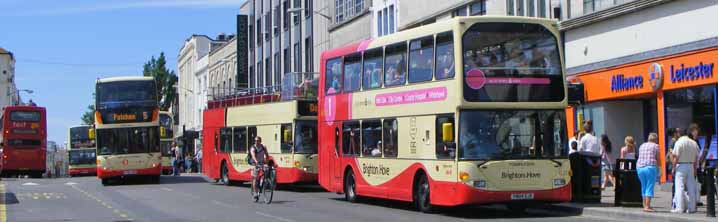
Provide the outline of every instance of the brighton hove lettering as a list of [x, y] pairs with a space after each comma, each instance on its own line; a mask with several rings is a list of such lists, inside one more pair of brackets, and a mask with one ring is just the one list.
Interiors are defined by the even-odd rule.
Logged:
[[624, 77], [624, 75], [623, 74], [620, 74], [612, 76], [611, 83], [611, 91], [619, 91], [637, 89], [643, 88], [643, 83], [644, 81], [642, 76], [628, 77]]
[[383, 175], [388, 176], [390, 171], [391, 170], [387, 167], [382, 166], [384, 165], [375, 166], [370, 164], [362, 164], [362, 173], [368, 176], [375, 175]]
[[682, 64], [674, 69], [674, 65], [671, 65], [670, 70], [670, 76], [671, 82], [693, 81], [694, 80], [711, 78], [713, 75], [713, 71], [714, 63], [704, 64], [701, 61], [698, 65], [691, 67], [686, 67]]
[[516, 172], [502, 172], [501, 175], [502, 179], [507, 179], [511, 180], [516, 179], [527, 179], [540, 178], [541, 176], [541, 174], [540, 173], [528, 172], [520, 172], [522, 173]]

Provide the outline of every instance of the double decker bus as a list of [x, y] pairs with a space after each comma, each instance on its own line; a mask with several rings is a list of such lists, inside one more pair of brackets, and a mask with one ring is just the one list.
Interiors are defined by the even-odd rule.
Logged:
[[96, 80], [96, 92], [95, 133], [97, 148], [97, 177], [101, 179], [103, 185], [107, 185], [111, 179], [123, 179], [129, 177], [144, 177], [153, 183], [159, 183], [162, 167], [162, 159], [160, 151], [159, 112], [156, 84], [152, 77], [114, 77]]
[[40, 178], [46, 170], [46, 150], [47, 146], [46, 115], [46, 110], [44, 107], [28, 106], [6, 106], [3, 111], [2, 121], [2, 163], [3, 169], [2, 174], [7, 176], [20, 175], [28, 175], [34, 178]]
[[317, 103], [316, 99], [317, 73], [288, 73], [283, 76], [281, 87], [271, 87], [244, 90], [230, 93], [226, 95], [216, 95], [208, 104], [209, 109], [204, 112], [203, 147], [203, 171], [207, 176], [225, 184], [250, 181], [252, 166], [248, 164], [247, 159], [249, 150], [254, 143], [254, 138], [260, 135], [263, 144], [276, 165], [276, 179], [278, 184], [305, 183], [312, 183], [317, 181]]
[[69, 144], [68, 159], [69, 176], [92, 175], [96, 175], [96, 151], [95, 140], [90, 137], [92, 126], [86, 125], [79, 126], [74, 126], [69, 128], [68, 137]]
[[170, 113], [166, 111], [160, 111], [159, 115], [160, 133], [160, 147], [162, 158], [162, 173], [167, 175], [172, 174], [173, 168], [171, 147], [172, 145], [174, 135], [172, 126], [174, 125], [173, 119]]
[[349, 202], [360, 196], [413, 202], [418, 210], [428, 212], [435, 206], [450, 206], [497, 203], [505, 203], [514, 209], [524, 209], [529, 203], [564, 202], [570, 200], [570, 164], [567, 158], [565, 124], [566, 90], [557, 23], [551, 20], [530, 18], [482, 16], [478, 17], [459, 17], [326, 51], [321, 56], [318, 124], [319, 136], [319, 184], [330, 192], [342, 193]]

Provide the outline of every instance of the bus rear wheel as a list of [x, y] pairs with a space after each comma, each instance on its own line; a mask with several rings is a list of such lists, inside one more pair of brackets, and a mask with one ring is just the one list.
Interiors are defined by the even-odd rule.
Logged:
[[220, 174], [221, 179], [220, 180], [222, 184], [229, 186], [230, 184], [230, 180], [228, 174], [228, 169], [226, 165], [226, 163], [223, 163], [220, 170], [221, 176]]
[[433, 213], [433, 208], [430, 201], [430, 191], [429, 182], [427, 178], [424, 174], [420, 174], [416, 179], [414, 185], [413, 199], [415, 207], [420, 211], [426, 213]]
[[356, 185], [353, 173], [350, 169], [345, 176], [344, 187], [345, 200], [349, 202], [354, 203], [357, 201], [356, 186]]
[[102, 178], [101, 181], [102, 185], [105, 186], [109, 185], [109, 179], [105, 178]]

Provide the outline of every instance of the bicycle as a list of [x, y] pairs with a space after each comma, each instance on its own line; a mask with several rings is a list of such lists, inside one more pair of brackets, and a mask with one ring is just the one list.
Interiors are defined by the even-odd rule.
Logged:
[[[256, 187], [259, 193], [266, 204], [270, 204], [272, 200], [273, 196], [273, 192], [276, 186], [276, 171], [271, 163], [265, 166], [259, 167], [257, 174], [257, 179], [254, 180], [253, 183], [259, 182]], [[251, 192], [254, 202], [259, 202], [259, 196], [255, 195], [254, 191]]]

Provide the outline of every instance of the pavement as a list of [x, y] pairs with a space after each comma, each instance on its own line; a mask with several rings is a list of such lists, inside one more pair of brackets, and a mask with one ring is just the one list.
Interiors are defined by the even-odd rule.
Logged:
[[445, 208], [434, 214], [426, 214], [415, 211], [410, 203], [371, 199], [365, 199], [358, 203], [349, 203], [343, 200], [343, 196], [327, 192], [317, 185], [293, 186], [282, 186], [275, 194], [274, 201], [269, 205], [250, 201], [249, 187], [245, 186], [227, 186], [216, 184], [197, 174], [186, 174], [178, 177], [162, 176], [160, 184], [145, 184], [136, 181], [112, 186], [102, 186], [97, 178], [90, 177], [47, 179], [3, 178], [0, 184], [0, 211], [0, 222], [11, 221], [29, 222], [42, 221], [112, 221], [251, 221], [255, 222], [348, 221], [375, 222], [380, 221], [416, 222], [427, 221], [556, 221], [625, 221], [625, 219], [607, 217], [602, 215], [571, 212], [548, 212], [539, 208], [528, 209], [524, 212], [512, 212], [499, 205]]

